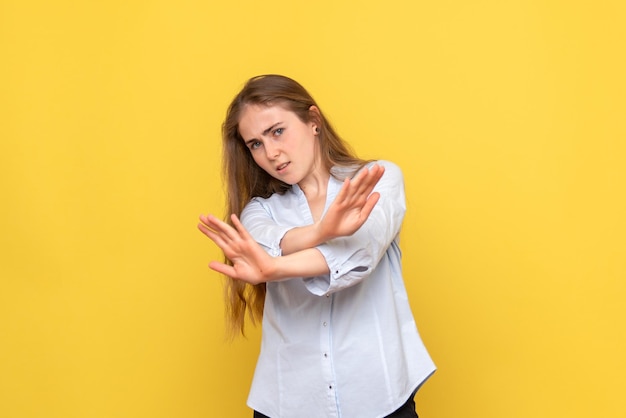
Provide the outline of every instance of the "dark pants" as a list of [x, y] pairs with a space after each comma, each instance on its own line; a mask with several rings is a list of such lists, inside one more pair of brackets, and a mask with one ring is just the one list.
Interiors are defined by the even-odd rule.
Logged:
[[[411, 396], [407, 402], [404, 405], [394, 412], [385, 418], [419, 418], [415, 411], [415, 407], [414, 396]], [[271, 418], [254, 410], [254, 418]], [[353, 417], [356, 418], [366, 418], [364, 417]]]

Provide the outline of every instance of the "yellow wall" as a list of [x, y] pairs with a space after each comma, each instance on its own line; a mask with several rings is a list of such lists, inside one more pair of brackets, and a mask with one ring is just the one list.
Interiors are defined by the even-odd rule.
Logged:
[[344, 136], [351, 141], [362, 156], [390, 159], [400, 164], [406, 174], [409, 209], [403, 234], [407, 285], [421, 332], [440, 369], [417, 397], [419, 416], [445, 418], [616, 417], [625, 415], [626, 345], [624, 304], [626, 273], [626, 152], [625, 11], [621, 1], [401, 1], [397, 2], [275, 1], [36, 1], [0, 0], [0, 279], [0, 417], [83, 418], [250, 417], [245, 401], [259, 343], [259, 331], [230, 345], [223, 342], [221, 282], [205, 265], [219, 253], [194, 227], [200, 212], [222, 213], [219, 129], [226, 105], [248, 76], [272, 72], [293, 76], [310, 89]]

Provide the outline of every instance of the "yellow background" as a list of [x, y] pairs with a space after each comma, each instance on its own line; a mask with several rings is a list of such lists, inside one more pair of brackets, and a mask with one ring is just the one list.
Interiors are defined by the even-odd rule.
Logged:
[[402, 235], [406, 281], [421, 334], [440, 369], [416, 396], [420, 417], [621, 417], [626, 415], [626, 307], [626, 198], [626, 118], [625, 9], [622, 1], [333, 1], [39, 1], [0, 0], [0, 246], [0, 418], [251, 417], [245, 401], [258, 349], [259, 330], [232, 344], [224, 343], [221, 280], [205, 266], [220, 253], [195, 228], [198, 213], [222, 213], [219, 130], [226, 106], [248, 77], [263, 73], [282, 73], [302, 82], [362, 157], [395, 160], [405, 172], [409, 207]]

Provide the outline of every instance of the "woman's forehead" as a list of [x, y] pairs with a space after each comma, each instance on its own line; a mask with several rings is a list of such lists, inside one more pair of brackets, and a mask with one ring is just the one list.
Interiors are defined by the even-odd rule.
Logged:
[[238, 128], [240, 133], [243, 137], [259, 135], [265, 130], [276, 123], [287, 121], [297, 117], [294, 113], [283, 106], [279, 104], [268, 105], [264, 104], [246, 104], [242, 110], [239, 120]]
[[287, 108], [283, 103], [277, 103], [273, 104], [245, 104], [240, 114], [239, 121], [240, 125], [244, 120], [258, 118], [267, 118], [276, 117], [295, 116], [295, 114], [292, 110]]

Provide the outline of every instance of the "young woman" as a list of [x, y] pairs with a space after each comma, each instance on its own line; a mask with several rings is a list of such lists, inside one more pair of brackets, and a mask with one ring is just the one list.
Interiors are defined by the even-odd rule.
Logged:
[[224, 169], [227, 186], [229, 219], [224, 223], [212, 215], [200, 216], [199, 229], [223, 250], [227, 262], [210, 262], [210, 268], [227, 276], [227, 306], [231, 330], [242, 333], [246, 312], [255, 320], [262, 319], [262, 345], [248, 401], [256, 417], [287, 418], [341, 417], [346, 418], [417, 417], [413, 397], [420, 386], [436, 369], [421, 340], [412, 315], [402, 277], [399, 234], [405, 211], [404, 184], [400, 168], [387, 161], [368, 162], [358, 159], [333, 129], [309, 93], [297, 82], [284, 76], [266, 75], [251, 78], [230, 105], [223, 127]]

